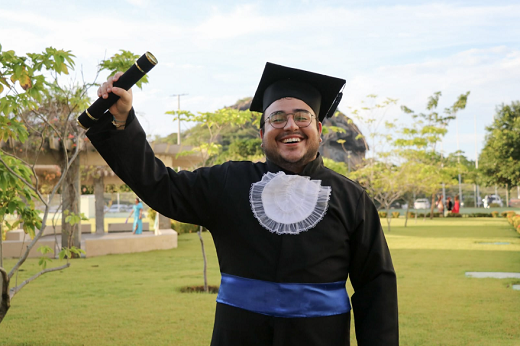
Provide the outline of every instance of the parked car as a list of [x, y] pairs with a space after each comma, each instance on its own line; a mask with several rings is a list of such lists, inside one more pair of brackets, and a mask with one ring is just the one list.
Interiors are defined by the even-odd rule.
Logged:
[[491, 208], [489, 207], [493, 204], [500, 206], [498, 207], [503, 207], [503, 203], [499, 195], [486, 195], [483, 200], [484, 209], [485, 208]]
[[107, 212], [110, 213], [126, 212], [130, 211], [132, 207], [128, 205], [124, 204], [112, 204], [108, 210]]
[[431, 205], [430, 204], [429, 200], [426, 198], [418, 198], [420, 199], [416, 199], [414, 203], [414, 209], [429, 209]]

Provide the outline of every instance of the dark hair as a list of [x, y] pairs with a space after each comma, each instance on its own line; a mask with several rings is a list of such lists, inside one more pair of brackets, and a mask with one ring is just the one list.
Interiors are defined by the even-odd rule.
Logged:
[[140, 199], [136, 197], [136, 202], [138, 202], [139, 204], [140, 200]]

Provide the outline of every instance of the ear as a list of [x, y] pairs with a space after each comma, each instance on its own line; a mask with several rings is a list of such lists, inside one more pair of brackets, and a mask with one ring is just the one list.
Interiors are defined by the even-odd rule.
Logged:
[[259, 133], [260, 135], [260, 137], [263, 141], [263, 137], [264, 133], [262, 129], [260, 129]]
[[320, 137], [322, 133], [322, 123], [320, 122], [318, 122], [318, 131]]

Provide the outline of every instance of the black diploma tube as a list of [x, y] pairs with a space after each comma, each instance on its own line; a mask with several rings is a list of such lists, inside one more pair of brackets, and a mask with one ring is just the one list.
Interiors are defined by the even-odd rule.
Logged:
[[[113, 84], [114, 86], [128, 90], [157, 64], [157, 60], [150, 52], [146, 52]], [[110, 92], [107, 99], [100, 97], [86, 110], [77, 118], [78, 124], [83, 128], [87, 130], [100, 118], [104, 115], [108, 108], [110, 108], [120, 97]]]

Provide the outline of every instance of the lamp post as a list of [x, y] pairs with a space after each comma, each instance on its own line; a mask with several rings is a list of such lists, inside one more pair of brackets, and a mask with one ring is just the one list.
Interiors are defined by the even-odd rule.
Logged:
[[[177, 144], [180, 145], [181, 143], [181, 136], [180, 131], [181, 133], [180, 126], [180, 114], [178, 114], [177, 125], [178, 133]], [[182, 96], [189, 95], [187, 94], [174, 94], [170, 96], [174, 97], [172, 96], [177, 96], [178, 106], [178, 111], [180, 111], [180, 97]]]
[[[477, 128], [476, 113], [474, 113], [474, 120], [475, 140], [475, 167], [477, 171], [478, 169], [478, 153], [477, 134]], [[479, 194], [479, 187], [476, 181], [475, 184], [475, 206], [480, 207]]]

